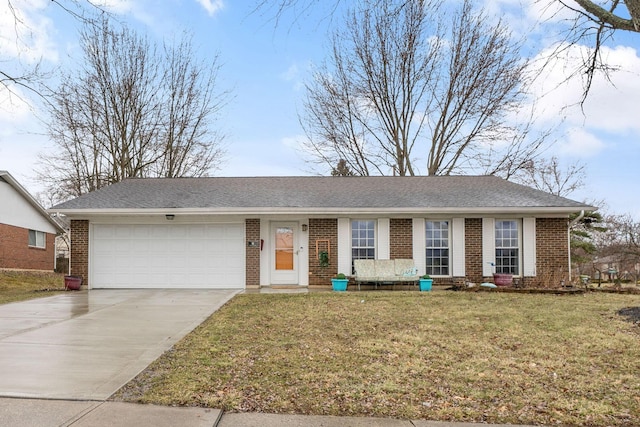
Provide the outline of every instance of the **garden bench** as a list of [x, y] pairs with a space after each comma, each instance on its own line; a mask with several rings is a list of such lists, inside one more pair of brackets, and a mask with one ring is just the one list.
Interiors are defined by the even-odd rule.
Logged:
[[372, 283], [376, 287], [383, 284], [409, 283], [416, 284], [419, 279], [414, 261], [410, 259], [382, 260], [360, 259], [354, 261], [354, 266], [355, 274], [354, 279], [360, 291], [360, 283]]

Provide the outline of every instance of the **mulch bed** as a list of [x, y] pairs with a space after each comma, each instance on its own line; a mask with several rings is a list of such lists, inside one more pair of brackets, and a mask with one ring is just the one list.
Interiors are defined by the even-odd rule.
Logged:
[[468, 287], [449, 288], [452, 290], [472, 292], [490, 292], [513, 293], [538, 294], [555, 294], [559, 295], [576, 294], [583, 294], [589, 292], [616, 293], [617, 294], [640, 294], [640, 288], [587, 288], [589, 289], [572, 287], [562, 288], [527, 288], [501, 287], [493, 288], [478, 286]]
[[628, 307], [630, 308], [625, 308], [618, 311], [617, 314], [618, 314], [626, 319], [627, 321], [640, 325], [640, 307]]

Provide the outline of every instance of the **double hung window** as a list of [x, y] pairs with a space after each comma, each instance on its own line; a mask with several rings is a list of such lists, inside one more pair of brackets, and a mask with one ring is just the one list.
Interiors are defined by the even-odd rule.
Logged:
[[376, 242], [375, 236], [376, 220], [351, 220], [351, 239], [352, 261], [356, 259], [375, 259], [375, 252]]
[[428, 220], [425, 223], [426, 237], [426, 270], [427, 274], [437, 276], [448, 276], [450, 273], [450, 254], [449, 221], [434, 221]]
[[520, 257], [519, 240], [519, 225], [517, 220], [495, 220], [495, 272], [515, 275], [519, 275], [520, 271], [519, 263]]
[[28, 240], [28, 244], [30, 247], [45, 248], [46, 244], [46, 235], [44, 232], [33, 230], [29, 230]]

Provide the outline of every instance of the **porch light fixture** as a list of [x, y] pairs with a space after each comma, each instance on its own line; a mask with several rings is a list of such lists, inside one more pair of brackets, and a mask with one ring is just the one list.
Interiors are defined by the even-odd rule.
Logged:
[[308, 227], [308, 225], [306, 224], [302, 224], [302, 231], [307, 231]]
[[166, 220], [174, 220], [175, 216], [176, 215], [170, 214], [166, 214], [165, 216]]

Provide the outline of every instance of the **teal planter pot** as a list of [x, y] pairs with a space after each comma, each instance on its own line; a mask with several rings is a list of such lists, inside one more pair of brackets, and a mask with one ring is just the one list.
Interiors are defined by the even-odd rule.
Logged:
[[432, 289], [433, 279], [419, 279], [419, 290], [422, 291], [429, 291]]
[[340, 291], [342, 292], [347, 290], [347, 286], [349, 279], [331, 279], [332, 283], [332, 289], [335, 291]]

